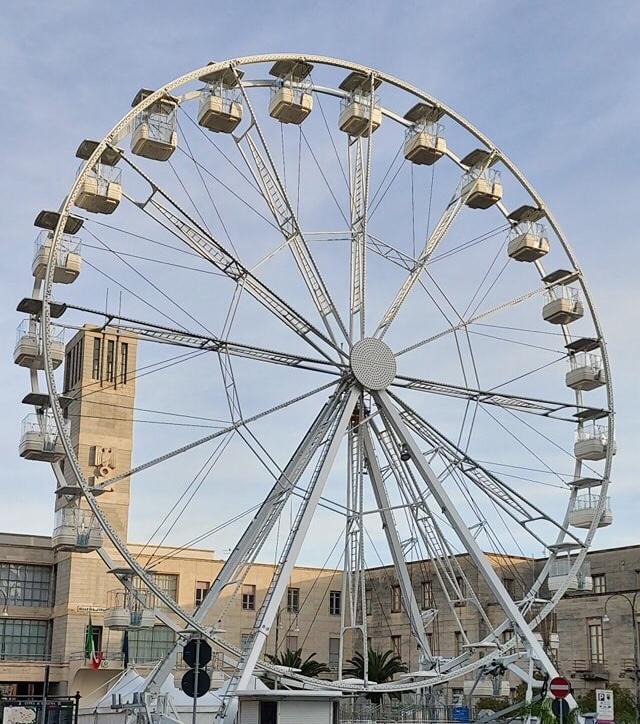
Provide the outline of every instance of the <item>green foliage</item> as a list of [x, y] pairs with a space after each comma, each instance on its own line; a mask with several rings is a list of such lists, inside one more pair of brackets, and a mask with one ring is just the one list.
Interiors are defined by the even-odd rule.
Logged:
[[[613, 690], [614, 704], [614, 713], [616, 724], [634, 724], [636, 717], [635, 699], [631, 691], [616, 684], [609, 684], [607, 688]], [[591, 690], [581, 697], [577, 699], [578, 704], [582, 712], [596, 712], [596, 705], [595, 690]]]
[[309, 677], [316, 677], [323, 673], [327, 673], [331, 670], [325, 663], [316, 661], [314, 658], [317, 654], [313, 651], [306, 659], [302, 660], [302, 647], [294, 651], [289, 649], [276, 656], [270, 655], [266, 656], [273, 664], [301, 670], [302, 675]]
[[[368, 649], [368, 679], [377, 683], [384, 683], [392, 680], [396, 674], [407, 672], [407, 667], [402, 661], [400, 656], [394, 655], [391, 650], [383, 651]], [[350, 676], [362, 679], [364, 678], [364, 658], [362, 653], [358, 652], [346, 662], [352, 666], [343, 672], [345, 676]], [[382, 694], [378, 693], [372, 693], [366, 696], [375, 703], [380, 703], [382, 699]]]
[[499, 697], [493, 696], [491, 697], [483, 697], [478, 699], [476, 703], [477, 710], [486, 710], [499, 711], [509, 706], [509, 700], [505, 697]]

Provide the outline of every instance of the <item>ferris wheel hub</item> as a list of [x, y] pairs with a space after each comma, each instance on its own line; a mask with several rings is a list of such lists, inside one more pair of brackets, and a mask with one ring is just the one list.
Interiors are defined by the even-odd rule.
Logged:
[[394, 354], [386, 343], [376, 337], [368, 337], [360, 340], [353, 345], [350, 355], [350, 363], [352, 371], [356, 379], [363, 387], [373, 390], [384, 390], [392, 383], [396, 375], [396, 362]]

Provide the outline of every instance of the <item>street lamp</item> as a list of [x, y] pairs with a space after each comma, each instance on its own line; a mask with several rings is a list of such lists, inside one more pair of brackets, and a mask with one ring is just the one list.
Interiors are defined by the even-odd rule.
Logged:
[[609, 623], [611, 619], [607, 614], [607, 606], [610, 600], [617, 597], [623, 599], [629, 604], [631, 611], [631, 616], [633, 628], [634, 656], [635, 696], [636, 723], [640, 722], [640, 643], [639, 632], [636, 617], [636, 604], [640, 591], [636, 591], [633, 596], [623, 593], [614, 593], [608, 596], [604, 604], [604, 611], [602, 619], [603, 623]]

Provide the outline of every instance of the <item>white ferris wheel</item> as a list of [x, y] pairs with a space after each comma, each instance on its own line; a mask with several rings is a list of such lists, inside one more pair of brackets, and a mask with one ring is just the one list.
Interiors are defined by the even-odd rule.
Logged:
[[[78, 484], [83, 496], [67, 497], [69, 510], [88, 509], [133, 574], [186, 627], [207, 637], [233, 667], [228, 701], [255, 671], [278, 671], [261, 654], [300, 552], [311, 543], [318, 559], [336, 543], [344, 571], [342, 629], [366, 647], [365, 587], [373, 537], [389, 551], [419, 657], [421, 670], [392, 683], [317, 680], [290, 673], [301, 684], [352, 692], [427, 689], [470, 673], [529, 661], [544, 672], [556, 671], [534, 632], [567, 590], [590, 585], [584, 559], [598, 527], [611, 523], [608, 489], [613, 452], [613, 399], [605, 341], [585, 279], [551, 211], [505, 154], [467, 120], [432, 96], [379, 70], [327, 57], [273, 54], [210, 63], [135, 99], [132, 107], [101, 141], [80, 144], [81, 169], [57, 212], [44, 212], [32, 297], [20, 303], [28, 315], [21, 332], [43, 347], [27, 361], [37, 408], [32, 432], [57, 435], [65, 460], [52, 463], [59, 485]], [[199, 494], [215, 490], [220, 506], [203, 497], [209, 530], [246, 512], [241, 503], [253, 498], [226, 561], [194, 615], [183, 610], [159, 587], [109, 522], [74, 452], [60, 395], [54, 354], [61, 328], [79, 329], [87, 319], [136, 338], [139, 347], [137, 376], [148, 364], [161, 372], [139, 388], [134, 410], [164, 406], [166, 425], [207, 420], [206, 434], [187, 424], [168, 434], [136, 434], [133, 468], [107, 477], [103, 486], [145, 479], [176, 486], [183, 458], [218, 451]], [[461, 599], [475, 606], [487, 632], [480, 641], [465, 640], [462, 654], [447, 658], [431, 648], [425, 628], [439, 612], [420, 610], [407, 564], [427, 558], [454, 619]], [[224, 590], [241, 585], [245, 571], [268, 550], [274, 564], [272, 579], [242, 649], [205, 623]], [[499, 567], [511, 570], [510, 557], [534, 553], [549, 560], [527, 585], [508, 591]], [[226, 486], [215, 465], [224, 465], [227, 443], [240, 481]], [[91, 297], [106, 285], [123, 292], [123, 305]], [[478, 572], [477, 584], [465, 577], [458, 554], [467, 554]], [[488, 590], [494, 614], [479, 602], [478, 587]], [[186, 525], [180, 545], [189, 545], [199, 532]], [[161, 519], [168, 497], [159, 495], [153, 519]], [[169, 673], [171, 655], [158, 668], [157, 679]]]

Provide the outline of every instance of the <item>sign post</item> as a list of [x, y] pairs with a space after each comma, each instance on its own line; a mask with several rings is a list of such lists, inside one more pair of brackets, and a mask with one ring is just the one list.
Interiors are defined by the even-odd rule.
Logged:
[[181, 684], [181, 688], [188, 696], [193, 697], [192, 720], [192, 724], [196, 724], [197, 712], [197, 699], [205, 694], [209, 689], [211, 683], [210, 678], [205, 668], [212, 658], [212, 651], [208, 642], [198, 637], [192, 639], [183, 647], [183, 660], [190, 667], [183, 676]]
[[558, 676], [552, 679], [549, 683], [549, 691], [554, 697], [552, 704], [552, 711], [561, 724], [563, 723], [569, 712], [569, 706], [565, 699], [571, 692], [572, 688], [570, 683], [566, 678]]
[[604, 689], [596, 689], [596, 714], [598, 722], [614, 722], [614, 706], [613, 691]]

